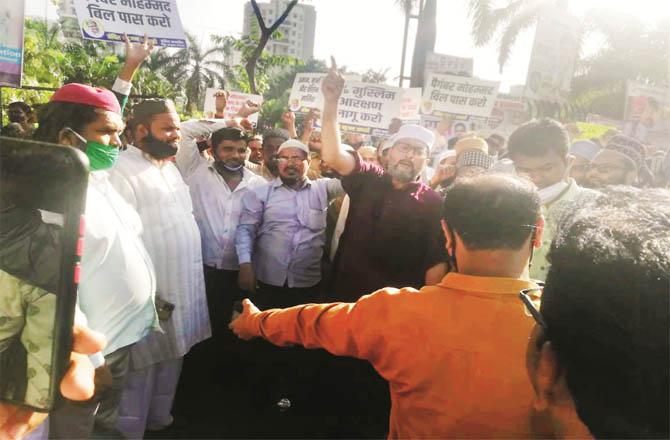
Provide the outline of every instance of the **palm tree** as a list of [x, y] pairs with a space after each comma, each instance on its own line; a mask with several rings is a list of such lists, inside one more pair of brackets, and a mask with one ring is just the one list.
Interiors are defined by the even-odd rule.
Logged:
[[[578, 59], [572, 85], [571, 102], [584, 110], [619, 119], [623, 117], [626, 81], [630, 79], [641, 80], [657, 85], [669, 80], [668, 54], [670, 43], [668, 31], [669, 23], [658, 23], [654, 26], [648, 26], [633, 17], [602, 8], [589, 11], [585, 16], [580, 42], [588, 36], [597, 35], [603, 40], [602, 46], [595, 54]], [[472, 23], [472, 34], [476, 46], [487, 45], [495, 35], [500, 34], [498, 63], [501, 71], [508, 60], [515, 42], [520, 33], [536, 24], [541, 10], [545, 7], [553, 4], [562, 9], [567, 9], [568, 0], [508, 0], [505, 6], [494, 8], [495, 0], [469, 0], [469, 13]]]
[[567, 0], [507, 0], [507, 5], [500, 7], [494, 7], [496, 0], [469, 0], [469, 15], [472, 22], [472, 34], [475, 45], [480, 47], [490, 43], [494, 36], [500, 32], [498, 62], [501, 73], [509, 58], [513, 47], [518, 37], [524, 30], [528, 29], [536, 24], [542, 9], [548, 5], [555, 4], [564, 10], [567, 6]]
[[226, 83], [221, 66], [221, 60], [218, 56], [223, 50], [218, 46], [205, 50], [192, 34], [187, 33], [188, 47], [177, 52], [164, 64], [163, 75], [172, 83], [183, 87], [187, 102], [186, 106], [189, 112], [194, 112], [203, 99], [207, 88], [213, 87], [224, 88]]
[[646, 25], [639, 20], [621, 13], [599, 9], [590, 12], [585, 23], [587, 33], [599, 35], [603, 42], [601, 48], [594, 54], [578, 61], [572, 86], [572, 96], [573, 102], [591, 112], [619, 119], [623, 117], [626, 80], [639, 80], [654, 85], [660, 85], [666, 82], [668, 77], [668, 53], [669, 47], [668, 36], [669, 22]]

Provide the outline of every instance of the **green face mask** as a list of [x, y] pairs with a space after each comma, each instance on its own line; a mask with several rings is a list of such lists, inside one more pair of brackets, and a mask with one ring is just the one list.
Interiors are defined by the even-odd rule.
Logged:
[[115, 163], [119, 154], [119, 147], [105, 145], [92, 141], [87, 141], [85, 154], [88, 156], [90, 164], [91, 171], [105, 170], [111, 168]]
[[68, 127], [63, 128], [68, 133], [73, 134], [78, 139], [79, 143], [78, 147], [85, 152], [89, 160], [90, 168], [91, 171], [103, 170], [111, 168], [115, 163], [119, 154], [119, 148], [102, 144], [94, 141], [88, 141], [75, 131]]

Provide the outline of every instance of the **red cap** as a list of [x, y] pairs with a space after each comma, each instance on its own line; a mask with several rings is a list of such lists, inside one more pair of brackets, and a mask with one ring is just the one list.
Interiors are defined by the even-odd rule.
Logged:
[[109, 90], [76, 83], [71, 83], [63, 86], [54, 93], [49, 102], [66, 102], [86, 105], [110, 111], [121, 114], [121, 109], [118, 101], [115, 95]]

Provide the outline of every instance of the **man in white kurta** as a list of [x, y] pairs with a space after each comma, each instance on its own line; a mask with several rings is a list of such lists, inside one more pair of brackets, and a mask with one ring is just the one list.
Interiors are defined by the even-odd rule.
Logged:
[[[143, 241], [154, 263], [157, 284], [156, 298], [162, 332], [153, 332], [134, 346], [131, 351], [130, 372], [120, 407], [118, 428], [127, 438], [143, 438], [145, 429], [156, 430], [164, 428], [172, 422], [171, 411], [184, 355], [196, 344], [211, 336], [203, 273], [200, 232], [194, 218], [189, 190], [171, 159], [176, 152], [178, 142], [181, 138], [179, 118], [171, 102], [163, 100], [146, 100], [135, 107], [131, 124], [135, 146], [129, 145], [127, 150], [121, 153], [118, 163], [111, 173], [111, 180], [115, 188], [140, 215], [144, 228]], [[163, 301], [174, 305], [171, 316], [164, 316], [160, 311]]]

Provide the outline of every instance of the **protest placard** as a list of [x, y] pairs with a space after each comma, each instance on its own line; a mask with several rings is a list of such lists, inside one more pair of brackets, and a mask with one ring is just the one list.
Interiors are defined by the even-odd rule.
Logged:
[[403, 89], [400, 110], [399, 118], [406, 122], [412, 121], [415, 122], [420, 120], [420, 113], [419, 109], [421, 104], [422, 92], [422, 88], [411, 88], [407, 89]]
[[23, 39], [25, 4], [24, 0], [15, 0], [0, 3], [0, 85], [12, 87], [21, 87], [21, 82], [23, 63]]
[[[414, 89], [406, 89], [380, 84], [371, 84], [346, 80], [339, 104], [339, 122], [341, 130], [345, 132], [375, 135], [385, 135], [393, 118], [400, 118], [403, 101], [403, 97], [407, 95], [407, 100], [410, 104], [416, 95], [416, 91], [406, 91]], [[321, 90], [321, 82], [325, 75], [320, 73], [303, 73], [296, 76], [289, 100], [289, 109], [295, 112], [306, 113], [311, 109], [323, 110], [323, 96]], [[412, 113], [408, 107], [404, 112], [411, 117]]]
[[74, 0], [76, 13], [83, 38], [88, 39], [115, 42], [121, 42], [125, 32], [132, 42], [142, 41], [145, 34], [157, 46], [183, 48], [187, 47], [186, 39], [177, 7], [176, 0]]
[[451, 75], [431, 74], [424, 85], [421, 109], [422, 114], [441, 117], [446, 114], [456, 114], [460, 115], [490, 117], [498, 92], [499, 82], [476, 79]]
[[578, 57], [580, 26], [578, 19], [556, 5], [549, 4], [542, 10], [538, 19], [534, 43], [531, 55], [525, 89], [524, 96], [531, 99], [563, 102], [568, 98], [575, 65]]
[[524, 98], [505, 94], [499, 94], [496, 100], [491, 114], [486, 123], [487, 127], [494, 132], [503, 135], [509, 135], [520, 125], [528, 120], [530, 116]]
[[[227, 119], [234, 118], [245, 103], [249, 101], [259, 105], [263, 104], [263, 97], [260, 95], [251, 94], [234, 91], [230, 91], [226, 102], [226, 106], [223, 113], [223, 117]], [[215, 105], [215, 93], [220, 90], [212, 88], [208, 88], [206, 91], [204, 107], [205, 116], [208, 118], [213, 118], [216, 112]], [[255, 127], [258, 122], [259, 113], [255, 113], [247, 118]]]
[[430, 75], [434, 73], [451, 75], [473, 77], [473, 59], [431, 52], [427, 52], [426, 57], [425, 66], [424, 70], [425, 74], [425, 82], [427, 82]]
[[670, 137], [670, 90], [666, 87], [651, 86], [637, 81], [629, 80], [627, 84], [624, 120], [624, 133], [645, 142], [650, 142], [659, 137], [666, 139]]

